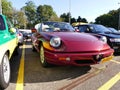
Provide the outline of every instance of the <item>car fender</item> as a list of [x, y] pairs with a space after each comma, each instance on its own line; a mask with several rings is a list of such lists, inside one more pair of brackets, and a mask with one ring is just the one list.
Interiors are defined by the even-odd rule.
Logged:
[[9, 52], [9, 59], [10, 59], [16, 47], [17, 47], [16, 38], [15, 38], [11, 40], [10, 41], [0, 45], [0, 52], [1, 50], [0, 57], [1, 55], [0, 60], [0, 65], [2, 60], [2, 59], [5, 53], [8, 52]]
[[2, 48], [5, 46], [0, 46], [1, 53], [0, 54], [0, 66], [2, 61], [2, 60], [5, 53], [10, 51], [7, 49], [9, 48]]

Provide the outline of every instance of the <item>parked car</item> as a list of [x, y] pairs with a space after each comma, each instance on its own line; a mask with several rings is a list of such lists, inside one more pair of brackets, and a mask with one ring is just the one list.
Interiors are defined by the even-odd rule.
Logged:
[[115, 32], [114, 30], [114, 32], [109, 29], [106, 27], [102, 25], [96, 24], [82, 24], [84, 25], [80, 25], [78, 26], [79, 32], [92, 33], [104, 36], [107, 38], [107, 42], [110, 46], [112, 48], [116, 51], [114, 52], [120, 52], [120, 32]]
[[23, 35], [24, 40], [31, 39], [32, 32], [31, 34], [31, 32], [21, 31], [20, 31]]
[[23, 45], [24, 41], [24, 38], [22, 33], [17, 29], [16, 28], [16, 32], [18, 39], [18, 45]]
[[119, 31], [114, 28], [110, 27], [107, 28], [110, 30], [112, 31], [110, 32], [116, 33], [120, 33]]
[[37, 28], [37, 30], [33, 29], [32, 32], [33, 32], [32, 36], [32, 40], [33, 50], [36, 50], [40, 55], [40, 61], [43, 67], [46, 67], [50, 65], [48, 64], [65, 65], [72, 65], [81, 66], [95, 64], [106, 61], [109, 61], [112, 57], [114, 50], [110, 48], [108, 44], [106, 42], [106, 38], [102, 36], [96, 36], [88, 34], [74, 32], [74, 28], [68, 23], [62, 22], [48, 22], [50, 21], [41, 23], [40, 27]]
[[10, 60], [13, 54], [13, 53], [17, 53], [18, 45], [18, 40], [16, 34], [16, 30], [13, 26], [13, 25], [5, 15], [0, 14], [0, 90], [3, 90], [8, 87], [10, 81], [10, 77], [11, 73], [9, 60]]

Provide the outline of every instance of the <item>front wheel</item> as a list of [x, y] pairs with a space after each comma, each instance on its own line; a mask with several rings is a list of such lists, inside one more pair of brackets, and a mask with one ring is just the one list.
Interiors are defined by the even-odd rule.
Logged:
[[44, 50], [44, 48], [41, 44], [40, 51], [40, 61], [43, 67], [48, 67], [49, 65], [45, 59]]
[[19, 47], [18, 45], [15, 49], [14, 53], [15, 55], [19, 55]]
[[3, 57], [2, 61], [0, 65], [0, 87], [3, 89], [7, 88], [9, 84], [10, 80], [10, 68], [9, 59], [7, 53], [3, 56]]
[[32, 44], [32, 51], [35, 52], [36, 50], [34, 46]]

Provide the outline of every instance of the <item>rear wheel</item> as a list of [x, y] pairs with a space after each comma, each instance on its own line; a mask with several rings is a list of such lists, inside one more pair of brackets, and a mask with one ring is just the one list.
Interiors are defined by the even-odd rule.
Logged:
[[45, 59], [44, 50], [43, 44], [42, 46], [41, 44], [40, 51], [40, 61], [43, 67], [45, 67], [49, 66], [49, 65]]
[[0, 65], [0, 87], [3, 89], [7, 88], [8, 84], [9, 86], [10, 78], [10, 68], [9, 59], [7, 53], [3, 56], [3, 57], [2, 61]]

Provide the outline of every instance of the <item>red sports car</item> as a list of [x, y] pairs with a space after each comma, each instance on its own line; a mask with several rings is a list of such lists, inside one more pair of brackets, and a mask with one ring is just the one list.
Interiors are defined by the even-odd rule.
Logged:
[[72, 65], [81, 66], [95, 64], [102, 62], [108, 61], [112, 59], [114, 50], [110, 48], [108, 44], [106, 43], [107, 41], [106, 37], [103, 36], [93, 35], [83, 33], [79, 33], [75, 32], [74, 31], [73, 27], [69, 24], [64, 22], [43, 22], [41, 23], [36, 25], [37, 29], [32, 29], [32, 32], [34, 32], [32, 35], [32, 40], [33, 50], [35, 50], [40, 53], [40, 61], [43, 67], [45, 67], [49, 65], [49, 64], [64, 65]]

